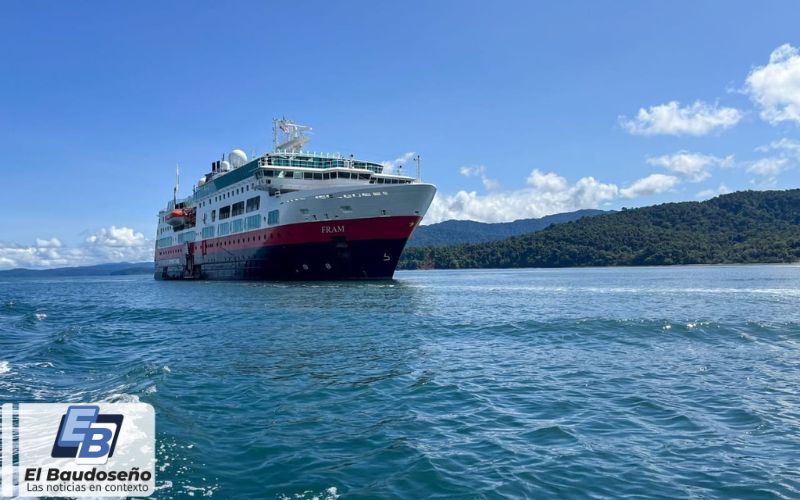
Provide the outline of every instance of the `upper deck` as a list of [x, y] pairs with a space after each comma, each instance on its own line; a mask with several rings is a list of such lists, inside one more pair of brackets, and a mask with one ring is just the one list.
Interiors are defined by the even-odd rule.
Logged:
[[[274, 150], [248, 160], [247, 155], [241, 150], [233, 150], [226, 159], [212, 162], [212, 171], [204, 175], [194, 188], [191, 196], [180, 201], [176, 200], [168, 203], [167, 210], [196, 205], [243, 184], [248, 184], [249, 188], [267, 191], [272, 195], [277, 193], [337, 186], [347, 187], [356, 184], [403, 184], [415, 182], [416, 178], [386, 172], [383, 164], [343, 156], [338, 153], [324, 153], [305, 151], [303, 147], [309, 139], [304, 135], [312, 129], [284, 120], [274, 120]], [[279, 144], [278, 132], [283, 132], [287, 140]]]

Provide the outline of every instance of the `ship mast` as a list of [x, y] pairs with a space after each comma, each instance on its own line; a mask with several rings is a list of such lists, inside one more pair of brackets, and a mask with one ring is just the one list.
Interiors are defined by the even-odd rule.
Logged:
[[[284, 117], [280, 119], [273, 118], [273, 146], [276, 151], [300, 152], [304, 146], [310, 139], [306, 134], [313, 129], [308, 126], [302, 125], [292, 122]], [[279, 132], [283, 133], [284, 139], [282, 143], [279, 143]]]
[[179, 189], [179, 166], [180, 165], [176, 164], [176, 179], [173, 191], [173, 208], [175, 208], [177, 204], [177, 193]]

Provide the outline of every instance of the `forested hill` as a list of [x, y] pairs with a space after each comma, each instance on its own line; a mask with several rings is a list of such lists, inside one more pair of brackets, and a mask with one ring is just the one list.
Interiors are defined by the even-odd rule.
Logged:
[[522, 219], [505, 223], [487, 223], [465, 220], [451, 220], [419, 227], [414, 232], [406, 246], [410, 247], [431, 246], [442, 246], [466, 243], [475, 243], [500, 240], [519, 235], [528, 234], [541, 230], [551, 225], [575, 220], [585, 217], [594, 216], [610, 212], [599, 210], [586, 209], [572, 212], [556, 214], [535, 219]]
[[82, 276], [108, 276], [142, 274], [152, 274], [154, 269], [154, 262], [147, 262], [131, 263], [124, 262], [120, 263], [112, 263], [95, 265], [45, 269], [31, 269], [19, 268], [7, 270], [0, 270], [0, 278], [7, 277], [22, 277], [26, 278], [35, 277], [59, 277]]
[[409, 248], [401, 256], [400, 269], [431, 268], [488, 268], [647, 265], [796, 262], [800, 260], [800, 189], [782, 191], [745, 191], [724, 195], [702, 202], [671, 203], [622, 211], [555, 225], [535, 233], [492, 242], [441, 247]]

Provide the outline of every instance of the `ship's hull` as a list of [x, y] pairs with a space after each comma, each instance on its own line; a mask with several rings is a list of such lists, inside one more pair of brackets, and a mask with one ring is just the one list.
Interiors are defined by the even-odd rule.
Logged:
[[405, 244], [422, 217], [416, 216], [399, 216], [353, 220], [312, 222], [245, 233], [229, 237], [178, 246], [165, 250], [157, 260], [154, 275], [156, 279], [242, 280], [376, 280], [392, 278]]
[[[399, 240], [377, 240], [340, 243], [314, 243], [274, 246], [257, 249], [232, 251], [227, 261], [201, 264], [188, 271], [180, 266], [163, 266], [155, 270], [155, 279], [247, 280], [369, 280], [392, 279], [397, 264], [397, 260], [407, 240]], [[387, 261], [386, 256], [392, 256]]]

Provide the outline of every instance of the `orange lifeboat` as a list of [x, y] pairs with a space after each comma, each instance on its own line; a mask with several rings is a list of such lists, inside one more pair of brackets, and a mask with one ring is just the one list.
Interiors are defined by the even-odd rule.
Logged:
[[166, 217], [166, 222], [172, 226], [178, 226], [185, 225], [190, 222], [190, 219], [192, 214], [190, 211], [182, 209], [177, 209], [171, 211]]

